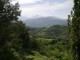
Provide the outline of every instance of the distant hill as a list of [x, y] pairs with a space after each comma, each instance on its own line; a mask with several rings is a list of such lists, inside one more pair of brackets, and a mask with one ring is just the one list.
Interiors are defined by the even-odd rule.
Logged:
[[68, 31], [68, 30], [67, 26], [61, 25], [55, 25], [48, 27], [36, 28], [31, 28], [30, 26], [29, 30], [30, 28], [29, 32], [30, 30], [30, 35], [33, 36], [41, 37], [46, 38], [63, 38], [64, 40], [67, 39]]
[[27, 24], [28, 26], [33, 27], [48, 27], [54, 25], [67, 25], [67, 20], [55, 17], [37, 17], [39, 18], [35, 18], [24, 20], [23, 22]]

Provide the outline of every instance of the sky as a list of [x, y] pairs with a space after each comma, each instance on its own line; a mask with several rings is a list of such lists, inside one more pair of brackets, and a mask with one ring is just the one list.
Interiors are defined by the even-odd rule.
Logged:
[[71, 10], [72, 10], [73, 4], [73, 0], [15, 0], [11, 3], [15, 4], [13, 3], [18, 2], [20, 5], [20, 9], [22, 12], [21, 13], [21, 17], [19, 17], [23, 20], [30, 18], [43, 17], [52, 16], [53, 17], [57, 17], [65, 19], [67, 19], [67, 15], [69, 15]]

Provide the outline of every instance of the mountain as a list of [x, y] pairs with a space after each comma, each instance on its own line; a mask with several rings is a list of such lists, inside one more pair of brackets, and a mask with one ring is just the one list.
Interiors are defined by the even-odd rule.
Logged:
[[67, 25], [67, 20], [55, 17], [37, 17], [39, 18], [34, 18], [25, 20], [22, 22], [27, 23], [25, 24], [31, 27], [48, 27], [54, 25]]

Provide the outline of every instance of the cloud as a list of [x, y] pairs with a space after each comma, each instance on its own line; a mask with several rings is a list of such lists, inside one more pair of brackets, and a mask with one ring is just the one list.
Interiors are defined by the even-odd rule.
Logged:
[[[24, 17], [30, 18], [38, 15], [41, 16], [54, 16], [62, 18], [67, 18], [67, 16], [70, 12], [72, 8], [73, 5], [72, 0], [65, 0], [65, 1], [61, 3], [62, 2], [50, 2], [48, 1], [44, 2], [41, 0], [18, 0], [20, 4], [21, 7], [20, 8], [22, 11], [21, 15], [23, 19], [23, 17]], [[40, 4], [40, 2], [41, 2], [41, 3]], [[25, 18], [25, 19], [26, 19], [27, 18]]]
[[39, 1], [42, 1], [40, 0], [13, 0], [13, 3], [18, 2], [20, 3], [18, 4], [26, 4], [35, 3]]

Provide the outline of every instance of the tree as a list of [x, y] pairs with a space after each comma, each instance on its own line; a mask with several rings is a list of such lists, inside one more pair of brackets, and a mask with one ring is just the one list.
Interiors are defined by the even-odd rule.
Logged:
[[74, 7], [72, 13], [72, 26], [71, 28], [72, 34], [71, 33], [72, 37], [71, 39], [73, 40], [72, 44], [73, 56], [73, 60], [80, 60], [80, 0], [74, 0]]
[[8, 46], [7, 48], [7, 43], [9, 40], [9, 36], [10, 34], [9, 33], [10, 29], [9, 28], [10, 24], [14, 21], [17, 21], [18, 20], [18, 16], [20, 16], [19, 4], [17, 2], [15, 5], [11, 4], [11, 1], [9, 0], [0, 0], [0, 59], [3, 60], [7, 60], [5, 59], [10, 60], [15, 60], [15, 58], [10, 48]]
[[[12, 48], [14, 48], [16, 51], [25, 50], [24, 52], [26, 51], [27, 52], [26, 50], [30, 48], [30, 37], [29, 37], [28, 29], [22, 21], [17, 21], [12, 23], [9, 28], [10, 29], [10, 39], [12, 40], [10, 42], [11, 42], [11, 45], [10, 46], [12, 46]], [[26, 50], [25, 49], [26, 49]]]
[[18, 20], [18, 16], [20, 16], [20, 12], [18, 3], [17, 3], [14, 5], [11, 4], [9, 0], [4, 1], [6, 0], [0, 0], [0, 44], [4, 44], [5, 38], [6, 40], [6, 36], [8, 36], [6, 32], [8, 32], [8, 27], [13, 21]]

